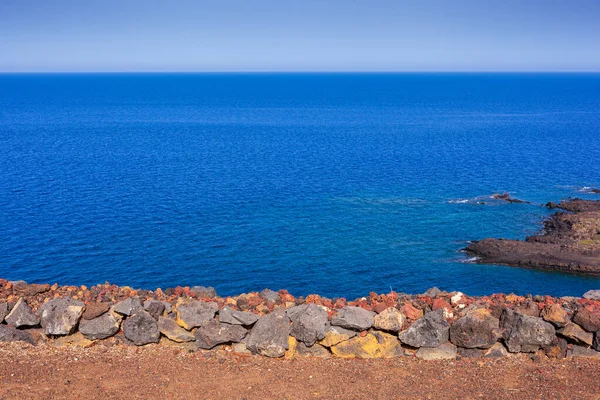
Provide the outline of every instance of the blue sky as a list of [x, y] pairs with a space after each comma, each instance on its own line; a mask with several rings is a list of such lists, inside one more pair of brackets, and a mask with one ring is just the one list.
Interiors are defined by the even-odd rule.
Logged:
[[593, 0], [243, 0], [0, 0], [0, 71], [600, 71], [600, 0]]

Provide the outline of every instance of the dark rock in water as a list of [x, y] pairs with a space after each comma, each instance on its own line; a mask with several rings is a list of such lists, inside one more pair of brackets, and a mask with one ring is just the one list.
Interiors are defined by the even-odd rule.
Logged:
[[82, 316], [83, 319], [88, 320], [92, 320], [99, 317], [105, 313], [110, 309], [110, 305], [107, 303], [92, 303], [87, 305]]
[[213, 287], [195, 286], [190, 289], [199, 297], [212, 298], [213, 298], [217, 297], [217, 293], [215, 289]]
[[287, 310], [287, 314], [292, 323], [291, 334], [293, 336], [298, 340], [308, 346], [312, 346], [319, 340], [323, 339], [325, 336], [326, 323], [328, 322], [328, 314], [325, 309], [315, 304], [311, 303], [293, 307]]
[[121, 320], [122, 319], [120, 315], [116, 313], [104, 313], [98, 317], [90, 320], [84, 319], [81, 320], [79, 326], [79, 330], [87, 339], [94, 340], [99, 340], [106, 339], [113, 336], [119, 331]]
[[159, 331], [169, 339], [176, 342], [189, 342], [195, 340], [195, 335], [178, 325], [176, 321], [172, 319], [159, 316], [158, 321], [158, 325]]
[[457, 320], [450, 328], [450, 341], [461, 348], [474, 348], [487, 349], [494, 345], [502, 335], [499, 328], [499, 319], [492, 316], [490, 311], [486, 309], [477, 309], [468, 313], [463, 317]]
[[17, 328], [22, 327], [31, 327], [39, 325], [39, 317], [33, 311], [29, 305], [25, 302], [23, 298], [20, 298], [10, 312], [5, 318], [5, 321], [10, 325]]
[[600, 314], [594, 313], [584, 308], [580, 308], [574, 316], [573, 321], [582, 327], [589, 332], [596, 332], [600, 330]]
[[29, 332], [25, 330], [20, 330], [8, 325], [0, 325], [0, 342], [13, 342], [22, 341], [30, 344], [35, 346], [36, 344], [35, 340]]
[[289, 346], [288, 341], [288, 337], [291, 332], [290, 322], [289, 318], [283, 309], [277, 308], [271, 313], [258, 320], [254, 326], [247, 340], [247, 347], [251, 352], [261, 354], [270, 357], [280, 357], [284, 355]]
[[0, 305], [0, 322], [1, 324], [4, 320], [9, 311], [8, 308], [8, 304], [5, 302], [1, 302]]
[[349, 329], [361, 331], [365, 331], [373, 326], [376, 313], [366, 310], [360, 307], [346, 306], [339, 310], [332, 318], [331, 325], [338, 326]]
[[272, 303], [278, 304], [281, 303], [281, 298], [278, 292], [276, 292], [270, 289], [266, 289], [262, 291], [261, 290], [260, 295], [263, 299]]
[[590, 290], [583, 294], [583, 298], [589, 299], [592, 300], [600, 300], [600, 290]]
[[126, 338], [138, 346], [153, 343], [158, 343], [160, 339], [160, 332], [158, 328], [157, 322], [149, 313], [142, 309], [137, 311], [137, 312], [125, 320], [123, 324], [123, 332]]
[[241, 342], [247, 334], [248, 331], [241, 325], [234, 325], [222, 323], [214, 319], [212, 319], [205, 323], [196, 331], [195, 336], [197, 347], [203, 349], [211, 349], [220, 344], [234, 342], [234, 343]]
[[225, 307], [219, 311], [219, 318], [220, 322], [226, 323], [234, 325], [239, 325], [250, 326], [254, 324], [259, 318], [259, 316], [253, 313], [234, 310], [228, 307]]
[[577, 198], [572, 198], [574, 199], [564, 200], [557, 204], [552, 202], [547, 203], [546, 206], [549, 208], [554, 209], [556, 208], [575, 213], [595, 211], [600, 211], [600, 201], [596, 200], [585, 200]]
[[549, 323], [540, 318], [528, 316], [517, 313], [512, 310], [505, 308], [500, 318], [500, 326], [504, 331], [504, 339], [509, 351], [513, 353], [520, 352], [535, 352], [541, 347], [551, 344], [555, 337], [555, 328]]
[[160, 301], [154, 300], [150, 300], [150, 299], [145, 301], [143, 306], [144, 308], [154, 319], [158, 320], [159, 317], [162, 316], [165, 310], [165, 305]]
[[177, 323], [181, 326], [188, 330], [199, 327], [206, 322], [213, 319], [218, 310], [218, 305], [212, 302], [198, 301], [183, 301], [177, 304]]
[[64, 298], [55, 298], [43, 304], [41, 308], [41, 325], [44, 329], [45, 335], [60, 336], [68, 335], [73, 333], [83, 313], [85, 305], [83, 302], [67, 297]]
[[497, 193], [496, 193], [492, 195], [492, 198], [497, 200], [501, 200], [510, 203], [521, 203], [530, 204], [530, 202], [511, 197], [508, 193], [505, 192], [501, 194]]
[[116, 304], [113, 308], [114, 311], [122, 315], [129, 316], [143, 309], [141, 301], [139, 297], [132, 297], [124, 300]]
[[448, 341], [450, 325], [443, 319], [443, 310], [440, 309], [433, 312], [429, 312], [423, 317], [414, 322], [408, 329], [399, 334], [399, 340], [403, 343], [413, 347], [437, 347]]

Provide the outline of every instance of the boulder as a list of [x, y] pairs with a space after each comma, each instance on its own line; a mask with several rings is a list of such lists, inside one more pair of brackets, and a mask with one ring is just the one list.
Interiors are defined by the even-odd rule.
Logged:
[[4, 320], [4, 319], [8, 313], [8, 304], [5, 302], [0, 302], [0, 322], [1, 324]]
[[567, 350], [568, 346], [567, 342], [564, 338], [560, 337], [555, 337], [552, 342], [548, 345], [543, 347], [543, 349], [547, 357], [552, 358], [558, 359], [562, 359], [566, 357]]
[[41, 313], [41, 324], [46, 335], [59, 336], [69, 335], [74, 332], [84, 311], [85, 305], [83, 302], [67, 297], [64, 298], [56, 298], [44, 303], [40, 309]]
[[442, 291], [436, 287], [432, 287], [422, 294], [425, 296], [428, 296], [433, 298], [438, 296], [438, 295], [442, 293]]
[[561, 305], [557, 304], [550, 304], [543, 308], [541, 313], [541, 317], [546, 321], [551, 323], [557, 327], [562, 327], [569, 323], [570, 319], [569, 315], [565, 309]]
[[600, 330], [600, 313], [595, 313], [585, 308], [580, 308], [574, 316], [573, 321], [582, 327], [589, 332], [596, 332]]
[[195, 286], [190, 289], [195, 293], [196, 293], [197, 297], [214, 298], [218, 295], [216, 291], [213, 287]]
[[219, 321], [225, 323], [235, 325], [251, 326], [259, 319], [258, 315], [253, 313], [234, 310], [228, 307], [225, 307], [219, 311]]
[[429, 361], [430, 360], [442, 360], [455, 359], [457, 355], [457, 347], [451, 343], [442, 343], [439, 347], [431, 348], [425, 347], [421, 347], [416, 353], [417, 358]]
[[392, 332], [396, 333], [401, 331], [406, 319], [404, 315], [400, 311], [394, 307], [389, 307], [384, 310], [379, 314], [374, 317], [374, 322], [373, 327], [376, 329]]
[[0, 324], [0, 342], [16, 342], [20, 341], [28, 343], [35, 346], [36, 343], [33, 337], [28, 331], [16, 329], [15, 327], [8, 325], [4, 325]]
[[364, 309], [360, 307], [346, 306], [339, 310], [332, 318], [331, 325], [361, 331], [365, 331], [373, 326], [375, 313]]
[[493, 346], [486, 350], [484, 354], [483, 355], [484, 358], [500, 358], [504, 357], [508, 355], [508, 352], [506, 348], [502, 343], [498, 342], [493, 345]]
[[166, 317], [158, 316], [158, 328], [161, 333], [169, 339], [178, 343], [193, 341], [195, 340], [195, 335], [181, 327], [176, 321]]
[[158, 320], [160, 316], [162, 316], [165, 310], [165, 305], [160, 301], [149, 299], [144, 302], [143, 307], [154, 319]]
[[118, 303], [113, 306], [113, 310], [118, 313], [125, 316], [130, 316], [134, 314], [140, 310], [143, 310], [143, 306], [139, 297], [130, 297]]
[[269, 314], [259, 319], [255, 324], [247, 340], [247, 347], [250, 351], [270, 357], [279, 357], [283, 356], [288, 347], [288, 337], [291, 332], [290, 320], [284, 309], [278, 308]]
[[579, 346], [572, 346], [567, 352], [567, 358], [577, 357], [592, 358], [600, 358], [600, 352], [594, 350]]
[[10, 312], [5, 318], [5, 321], [10, 325], [17, 328], [22, 327], [30, 327], [39, 325], [40, 321], [38, 315], [35, 314], [31, 308], [25, 301], [23, 298], [19, 298], [19, 299]]
[[443, 310], [442, 309], [428, 313], [423, 317], [414, 322], [408, 329], [399, 334], [399, 338], [401, 342], [413, 347], [437, 347], [448, 341], [450, 325], [443, 319]]
[[314, 344], [313, 346], [308, 346], [301, 342], [298, 342], [296, 349], [296, 354], [303, 357], [309, 356], [310, 357], [328, 358], [331, 357], [331, 354], [326, 347], [318, 344]]
[[595, 350], [600, 351], [600, 331], [598, 332], [596, 332], [594, 336], [594, 340], [592, 346]]
[[119, 330], [122, 318], [120, 314], [109, 312], [110, 313], [105, 313], [96, 318], [90, 320], [82, 319], [79, 324], [79, 330], [87, 339], [94, 340], [100, 340], [109, 338], [116, 334]]
[[124, 321], [123, 326], [123, 332], [126, 338], [136, 345], [144, 345], [150, 343], [158, 343], [160, 339], [160, 332], [158, 328], [157, 322], [149, 313], [142, 309], [141, 309]]
[[102, 315], [107, 312], [110, 308], [109, 304], [103, 302], [101, 303], [93, 303], [87, 304], [83, 313], [81, 317], [85, 320], [92, 320]]
[[199, 327], [206, 322], [213, 319], [218, 309], [217, 303], [201, 301], [190, 301], [180, 300], [177, 305], [177, 323], [184, 328], [188, 330]]
[[330, 347], [340, 343], [348, 340], [357, 335], [357, 332], [340, 327], [328, 325], [326, 326], [326, 330], [325, 337], [318, 343], [326, 347]]
[[505, 308], [500, 318], [500, 326], [503, 330], [503, 336], [509, 351], [513, 353], [520, 352], [535, 352], [541, 347], [549, 345], [555, 339], [555, 330], [554, 326], [540, 318], [528, 316], [517, 313], [512, 310]]
[[357, 336], [349, 340], [340, 343], [331, 347], [331, 352], [338, 357], [345, 358], [362, 358], [366, 359], [375, 358], [385, 358], [398, 357], [402, 356], [402, 347], [396, 336], [382, 332], [372, 331], [363, 336]]
[[54, 341], [54, 345], [57, 347], [74, 347], [87, 348], [93, 346], [93, 342], [87, 338], [80, 332], [76, 332], [75, 334], [67, 336], [61, 336], [57, 337]]
[[587, 332], [575, 323], [569, 321], [569, 323], [559, 330], [558, 329], [558, 334], [564, 337], [577, 344], [585, 346], [591, 346], [593, 341], [593, 333]]
[[281, 302], [281, 298], [278, 292], [276, 292], [270, 289], [264, 289], [264, 290], [260, 292], [260, 296], [265, 300], [272, 303], [278, 304]]
[[323, 339], [325, 336], [326, 325], [328, 321], [328, 313], [324, 308], [312, 303], [292, 307], [286, 311], [288, 316], [292, 322], [291, 335], [308, 346], [312, 346], [319, 340]]
[[195, 333], [195, 339], [198, 348], [205, 349], [210, 349], [220, 344], [227, 343], [234, 343], [241, 342], [247, 334], [248, 331], [241, 325], [234, 325], [222, 323], [215, 319], [212, 319], [203, 324]]
[[600, 290], [590, 290], [583, 294], [583, 298], [591, 300], [600, 300]]
[[457, 346], [464, 348], [476, 348], [487, 349], [494, 345], [502, 335], [499, 328], [499, 319], [492, 316], [490, 310], [484, 309], [477, 309], [468, 313], [464, 316], [456, 321], [451, 327], [449, 333], [451, 342]]
[[539, 317], [540, 315], [540, 311], [538, 306], [536, 302], [530, 301], [529, 301], [524, 304], [516, 307], [515, 306], [515, 311], [521, 314], [530, 316], [535, 317]]

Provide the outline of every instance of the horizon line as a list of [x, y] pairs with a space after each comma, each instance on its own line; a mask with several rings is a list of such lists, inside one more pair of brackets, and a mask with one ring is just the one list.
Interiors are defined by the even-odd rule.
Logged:
[[53, 74], [131, 74], [237, 74], [600, 74], [600, 69], [592, 70], [204, 70], [158, 70], [154, 71], [148, 70], [107, 70], [73, 71], [69, 70], [59, 71], [46, 70], [34, 71], [4, 71], [0, 70], [0, 75], [27, 75], [44, 74], [48, 75]]

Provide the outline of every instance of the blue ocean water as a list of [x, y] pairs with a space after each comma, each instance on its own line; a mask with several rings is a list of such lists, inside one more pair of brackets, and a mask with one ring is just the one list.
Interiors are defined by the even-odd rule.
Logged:
[[[313, 293], [354, 298], [376, 291], [422, 292], [432, 286], [477, 295], [501, 291], [525, 294], [581, 295], [586, 290], [600, 288], [600, 279], [501, 266], [470, 264], [459, 250], [470, 240], [491, 237], [522, 238], [537, 231], [549, 211], [538, 204], [571, 196], [594, 198], [580, 188], [600, 185], [600, 74], [87, 74], [13, 75], [0, 75], [0, 277], [17, 280], [91, 285], [105, 281], [149, 289], [179, 285], [212, 285], [223, 295], [280, 287], [298, 295]], [[504, 191], [535, 204], [508, 204], [489, 201], [490, 194]]]

